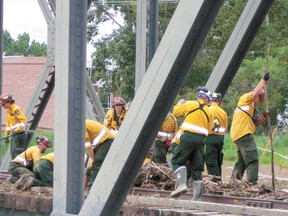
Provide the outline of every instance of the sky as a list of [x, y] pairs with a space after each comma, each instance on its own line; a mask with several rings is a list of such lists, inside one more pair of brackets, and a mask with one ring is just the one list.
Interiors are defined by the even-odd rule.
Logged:
[[[13, 39], [16, 40], [19, 35], [25, 32], [29, 34], [30, 38], [30, 42], [34, 41], [41, 43], [47, 43], [47, 25], [43, 14], [37, 0], [4, 0], [3, 9], [3, 26], [4, 30], [8, 30], [8, 31]], [[91, 60], [90, 56], [94, 49], [92, 45], [88, 44], [87, 47], [87, 60]], [[111, 23], [107, 27], [102, 28], [103, 34], [112, 32]]]
[[4, 0], [3, 9], [3, 26], [4, 30], [8, 30], [11, 35], [13, 39], [17, 39], [17, 36], [25, 32], [30, 35], [30, 41], [34, 40], [41, 43], [47, 43], [47, 25], [37, 0]]

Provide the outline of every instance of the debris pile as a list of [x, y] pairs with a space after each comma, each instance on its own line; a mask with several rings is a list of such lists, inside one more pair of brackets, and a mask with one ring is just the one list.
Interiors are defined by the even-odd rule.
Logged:
[[140, 170], [136, 179], [133, 186], [136, 187], [148, 189], [163, 190], [171, 191], [174, 190], [175, 184], [175, 180], [173, 176], [173, 170], [167, 166], [156, 164], [152, 162], [150, 162], [152, 163], [144, 164]]
[[[288, 201], [288, 190], [277, 190], [273, 191], [273, 188], [265, 185], [261, 185], [253, 186], [249, 185], [246, 181], [232, 180], [228, 183], [219, 181], [218, 183], [211, 180], [215, 177], [205, 175], [207, 176], [203, 176], [204, 182], [204, 186], [205, 194], [218, 195], [240, 197], [252, 198], [256, 198], [278, 200], [283, 200]], [[173, 170], [169, 167], [157, 164], [153, 163], [144, 164], [140, 170], [136, 179], [134, 182], [133, 187], [138, 188], [150, 189], [155, 190], [162, 190], [171, 191], [175, 189], [176, 182], [173, 174]], [[193, 187], [188, 182], [189, 192], [193, 193]]]

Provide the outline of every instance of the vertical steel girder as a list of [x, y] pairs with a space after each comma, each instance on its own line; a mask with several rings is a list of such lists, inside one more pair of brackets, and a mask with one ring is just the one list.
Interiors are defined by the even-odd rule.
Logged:
[[148, 47], [149, 45], [148, 54], [148, 67], [153, 57], [158, 45], [158, 0], [150, 0], [149, 9], [149, 40]]
[[57, 72], [55, 75], [55, 124], [54, 131], [55, 149], [54, 180], [55, 178], [53, 197], [53, 210], [52, 215], [59, 215], [67, 213], [72, 214], [78, 214], [82, 205], [84, 198], [84, 194], [83, 190], [84, 186], [84, 157], [85, 151], [84, 147], [85, 133], [85, 96], [86, 90], [85, 86], [86, 82], [86, 27], [87, 21], [86, 17], [87, 11], [87, 2], [80, 0], [72, 0], [68, 1], [56, 1], [56, 32], [55, 55], [55, 69]]
[[146, 71], [146, 33], [147, 13], [147, 1], [137, 0], [137, 10], [136, 31], [136, 54], [135, 75], [135, 93], [140, 86]]
[[273, 2], [273, 0], [249, 0], [239, 19], [239, 20], [232, 33], [222, 53], [209, 78], [205, 86], [213, 92], [219, 92], [224, 96], [229, 87], [241, 64], [255, 37]]
[[158, 131], [178, 92], [207, 34], [216, 15], [223, 2], [222, 0], [192, 0], [181, 0], [162, 39], [151, 63], [137, 92], [125, 119], [116, 138], [113, 143], [96, 179], [80, 211], [79, 215], [117, 215], [138, 173]]

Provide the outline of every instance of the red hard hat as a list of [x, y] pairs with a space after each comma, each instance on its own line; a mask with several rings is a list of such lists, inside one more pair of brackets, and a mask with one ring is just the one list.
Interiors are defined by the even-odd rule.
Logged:
[[123, 98], [119, 97], [115, 97], [113, 100], [113, 106], [116, 105], [125, 105], [126, 103]]
[[12, 95], [10, 94], [5, 94], [7, 93], [3, 94], [0, 96], [0, 105], [4, 104], [8, 102], [12, 101]]
[[46, 145], [48, 148], [52, 147], [50, 142], [48, 138], [49, 137], [43, 136], [38, 136], [37, 135], [36, 140], [37, 145], [42, 144]]

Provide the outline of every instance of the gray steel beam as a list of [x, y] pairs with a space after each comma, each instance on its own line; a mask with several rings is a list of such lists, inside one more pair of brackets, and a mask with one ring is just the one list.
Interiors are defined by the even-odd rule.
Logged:
[[54, 178], [53, 209], [52, 215], [78, 214], [84, 200], [84, 195], [83, 191], [84, 185], [84, 157], [85, 151], [84, 147], [85, 133], [85, 105], [86, 99], [85, 95], [86, 71], [86, 27], [87, 21], [86, 17], [87, 11], [87, 2], [80, 0], [72, 0], [68, 1], [56, 1], [56, 19], [55, 64], [56, 68], [55, 91], [55, 125], [54, 129], [55, 137], [55, 155]]
[[249, 0], [240, 17], [238, 22], [233, 31], [224, 49], [207, 82], [206, 85], [212, 92], [219, 92], [224, 96], [237, 72], [259, 29], [273, 2], [273, 0]]
[[79, 215], [118, 215], [121, 207], [138, 173], [158, 131], [178, 92], [208, 32], [217, 13], [224, 0], [181, 0], [162, 39], [151, 63], [137, 92], [125, 119], [113, 144], [91, 189], [89, 194], [82, 207]]
[[150, 0], [149, 15], [149, 39], [148, 46], [149, 44], [148, 56], [148, 60], [147, 67], [148, 67], [156, 51], [158, 44], [158, 0]]
[[95, 90], [93, 86], [90, 78], [88, 75], [88, 73], [86, 73], [86, 93], [87, 99], [86, 108], [87, 114], [90, 119], [97, 120], [97, 121], [102, 123], [103, 122], [105, 117], [105, 113], [101, 103], [98, 95]]
[[147, 15], [147, 1], [137, 0], [137, 7], [136, 28], [136, 54], [135, 75], [135, 93], [139, 87], [144, 76], [146, 71], [146, 41], [147, 35], [146, 31]]

